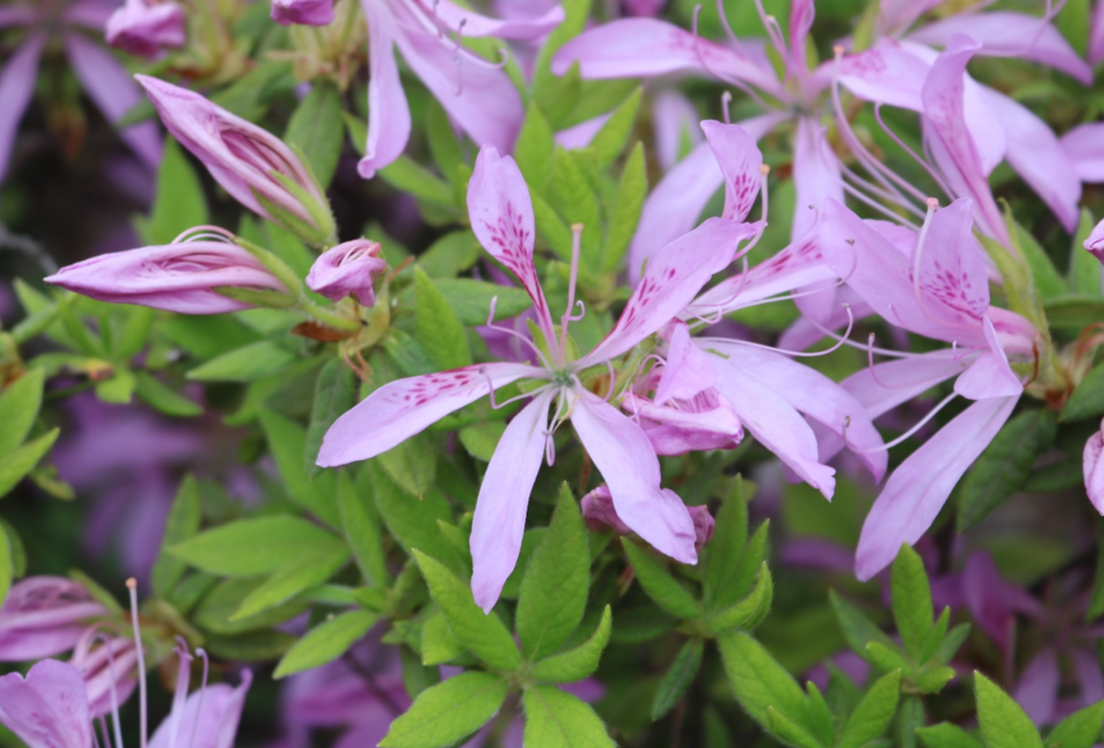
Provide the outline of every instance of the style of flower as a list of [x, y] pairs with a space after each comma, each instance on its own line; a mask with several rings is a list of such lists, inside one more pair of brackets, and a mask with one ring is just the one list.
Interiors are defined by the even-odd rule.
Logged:
[[980, 247], [972, 234], [972, 204], [965, 198], [937, 211], [932, 199], [924, 224], [909, 247], [887, 238], [902, 229], [879, 222], [865, 222], [841, 204], [829, 202], [819, 231], [821, 251], [828, 266], [878, 314], [894, 326], [954, 345], [952, 350], [902, 356], [902, 360], [874, 365], [849, 377], [843, 384], [874, 418], [956, 374], [954, 394], [976, 401], [913, 453], [890, 476], [864, 523], [856, 558], [856, 575], [865, 581], [893, 561], [902, 543], [912, 544], [928, 529], [959, 479], [1007, 421], [1023, 391], [1022, 382], [1009, 365], [1008, 353], [1031, 357], [1036, 333], [1031, 323], [1013, 312], [990, 306], [987, 269]]
[[306, 279], [306, 285], [312, 290], [335, 302], [339, 301], [351, 295], [363, 306], [372, 306], [375, 302], [374, 279], [387, 268], [387, 262], [380, 257], [380, 243], [359, 239], [341, 244], [326, 251], [315, 261]]
[[[340, 418], [326, 434], [317, 460], [321, 466], [335, 466], [372, 457], [392, 448], [449, 413], [509, 384], [525, 378], [538, 386], [528, 391], [533, 400], [511, 420], [490, 462], [478, 496], [470, 542], [473, 560], [472, 588], [476, 602], [487, 612], [494, 604], [519, 554], [529, 496], [543, 456], [554, 459], [551, 433], [569, 419], [608, 486], [618, 513], [626, 525], [658, 550], [683, 563], [696, 563], [694, 524], [684, 504], [674, 492], [660, 487], [659, 463], [654, 449], [641, 427], [583, 384], [591, 367], [612, 369], [614, 361], [649, 338], [681, 311], [712, 275], [730, 262], [739, 241], [749, 233], [744, 224], [713, 218], [655, 255], [612, 331], [590, 352], [575, 359], [567, 339], [567, 326], [572, 319], [577, 253], [573, 263], [567, 310], [555, 326], [534, 266], [534, 214], [525, 182], [513, 159], [501, 156], [492, 145], [480, 151], [468, 190], [468, 206], [473, 230], [484, 248], [515, 275], [534, 303], [538, 343], [534, 345], [541, 365], [502, 362], [482, 364], [390, 382]], [[548, 418], [549, 408], [554, 405], [552, 424]]]
[[[35, 88], [39, 65], [44, 49], [55, 37], [59, 37], [73, 71], [90, 98], [109, 122], [114, 123], [141, 100], [141, 95], [127, 71], [109, 52], [89, 38], [88, 31], [100, 36], [108, 19], [115, 7], [113, 3], [94, 0], [26, 0], [0, 8], [0, 28], [24, 27], [27, 35], [0, 71], [0, 172], [0, 181], [6, 176], [20, 120], [30, 104]], [[155, 123], [145, 122], [121, 129], [118, 134], [144, 163], [153, 169], [160, 161], [162, 144]]]
[[284, 225], [312, 243], [322, 244], [330, 240], [334, 232], [333, 219], [325, 193], [309, 169], [295, 152], [274, 135], [212, 103], [199, 94], [149, 76], [137, 75], [137, 79], [145, 89], [169, 132], [205, 165], [217, 182], [240, 203], [260, 216]]
[[411, 131], [411, 116], [393, 52], [397, 46], [404, 59], [453, 119], [479, 145], [489, 144], [505, 152], [511, 149], [525, 114], [519, 92], [501, 65], [489, 62], [461, 44], [461, 36], [529, 40], [540, 38], [559, 24], [565, 15], [558, 5], [539, 17], [522, 20], [500, 20], [475, 13], [448, 0], [360, 0], [369, 26], [369, 116], [366, 149], [358, 168], [362, 177], [369, 178], [402, 155]]
[[132, 54], [152, 59], [166, 49], [182, 47], [186, 40], [186, 19], [184, 9], [172, 0], [126, 0], [126, 4], [115, 11], [106, 22], [105, 37], [108, 44]]

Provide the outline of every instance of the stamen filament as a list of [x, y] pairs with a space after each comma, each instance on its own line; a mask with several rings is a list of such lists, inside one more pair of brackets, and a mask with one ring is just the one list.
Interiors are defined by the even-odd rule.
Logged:
[[146, 748], [148, 732], [147, 699], [147, 689], [143, 647], [141, 637], [138, 617], [137, 586], [137, 580], [132, 577], [125, 582], [129, 592], [131, 611], [131, 619], [135, 642], [138, 670], [140, 709], [140, 748]]
[[583, 224], [578, 223], [571, 225], [572, 237], [572, 257], [569, 282], [567, 307], [561, 320], [559, 363], [566, 366], [567, 336], [568, 323], [574, 319], [581, 319], [571, 317], [571, 311], [575, 304], [575, 296], [581, 248], [581, 234], [584, 228]]
[[857, 449], [847, 441], [846, 432], [849, 424], [845, 423], [844, 432], [844, 440], [850, 450], [857, 454], [868, 454], [885, 451], [901, 443], [913, 435], [927, 423], [941, 410], [957, 396], [957, 393], [952, 392], [938, 404], [916, 424], [902, 435], [895, 439], [878, 447], [864, 450]]

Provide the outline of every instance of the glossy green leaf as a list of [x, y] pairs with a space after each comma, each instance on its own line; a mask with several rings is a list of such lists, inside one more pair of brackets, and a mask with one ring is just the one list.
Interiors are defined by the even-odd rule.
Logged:
[[44, 369], [32, 368], [0, 392], [0, 456], [12, 451], [24, 442], [34, 423], [41, 406], [45, 375]]
[[896, 646], [890, 638], [862, 612], [844, 599], [834, 590], [829, 590], [829, 599], [841, 630], [850, 648], [865, 659], [867, 643], [876, 642], [889, 647]]
[[648, 550], [627, 539], [623, 543], [623, 547], [633, 568], [636, 577], [650, 598], [671, 615], [681, 618], [696, 618], [701, 615], [700, 605], [690, 592], [667, 571], [660, 562], [653, 557]]
[[463, 654], [465, 650], [453, 635], [443, 614], [439, 611], [427, 619], [422, 627], [421, 638], [421, 645], [422, 663], [428, 666], [446, 663]]
[[921, 558], [909, 545], [903, 544], [892, 566], [891, 577], [891, 593], [893, 614], [899, 632], [907, 650], [913, 658], [919, 661], [922, 648], [933, 627], [934, 614], [929, 581]]
[[4, 455], [0, 461], [0, 498], [10, 492], [38, 463], [49, 451], [60, 433], [60, 429], [56, 428], [41, 436]]
[[160, 412], [169, 416], [187, 417], [196, 416], [203, 413], [203, 407], [162, 383], [157, 377], [146, 371], [135, 371], [136, 383], [135, 393], [145, 402]]
[[556, 683], [575, 682], [589, 676], [597, 669], [601, 655], [609, 641], [611, 630], [611, 612], [608, 604], [604, 609], [596, 631], [584, 642], [575, 648], [547, 658], [535, 664], [530, 672], [535, 679]]
[[694, 638], [687, 641], [680, 650], [661, 680], [651, 704], [650, 715], [653, 722], [666, 715], [684, 695], [700, 669], [704, 648], [703, 640]]
[[574, 696], [553, 686], [534, 686], [526, 689], [523, 695], [523, 704], [525, 712], [524, 744], [526, 748], [615, 748], [615, 743], [609, 736], [604, 724], [591, 707]]
[[327, 620], [312, 629], [290, 648], [278, 664], [273, 677], [277, 680], [288, 675], [324, 665], [343, 655], [354, 643], [365, 635], [378, 619], [378, 615], [367, 611], [350, 611]]
[[390, 579], [386, 566], [382, 535], [378, 520], [372, 504], [372, 496], [365, 495], [366, 491], [360, 489], [363, 482], [354, 482], [348, 471], [343, 471], [338, 475], [337, 486], [337, 499], [341, 520], [341, 526], [358, 567], [366, 581], [373, 585], [380, 586], [386, 585]]
[[313, 82], [309, 93], [301, 100], [290, 118], [283, 140], [290, 145], [296, 145], [305, 155], [314, 174], [323, 189], [328, 186], [336, 169], [344, 140], [344, 128], [342, 120], [343, 109], [340, 95], [335, 86], [323, 78]]
[[267, 341], [260, 341], [218, 356], [187, 372], [187, 378], [194, 381], [211, 382], [249, 382], [281, 371], [297, 360], [295, 354], [275, 343]]
[[182, 578], [188, 565], [179, 558], [167, 552], [166, 548], [195, 535], [199, 530], [202, 517], [202, 511], [196, 481], [189, 475], [182, 481], [175, 497], [166, 522], [162, 545], [152, 572], [152, 586], [156, 596], [165, 598]]
[[631, 151], [622, 171], [608, 225], [603, 253], [602, 270], [608, 272], [615, 270], [624, 257], [638, 226], [648, 187], [643, 145], [638, 142]]
[[251, 519], [238, 520], [201, 533], [167, 548], [170, 553], [204, 571], [225, 576], [249, 576], [276, 572], [294, 559], [329, 550], [336, 545], [345, 545], [327, 531], [308, 521], [288, 515], [275, 515]]
[[419, 499], [403, 491], [380, 467], [370, 464], [369, 471], [371, 478], [375, 503], [390, 533], [408, 552], [414, 548], [423, 549], [437, 557], [442, 551], [443, 539], [437, 524], [438, 520], [452, 521], [452, 516], [448, 503], [438, 491], [432, 491]]
[[1062, 720], [1048, 735], [1046, 741], [1047, 748], [1090, 748], [1099, 741], [1104, 723], [1104, 700], [1078, 711]]
[[921, 743], [927, 748], [984, 748], [982, 743], [958, 726], [948, 723], [941, 723], [927, 727], [922, 727], [916, 731]]
[[987, 748], [1043, 748], [1043, 743], [1032, 721], [1014, 699], [980, 673], [975, 671], [974, 680], [977, 699], [978, 716]]
[[484, 462], [490, 462], [507, 425], [500, 421], [473, 424], [460, 430], [459, 435], [460, 440], [465, 449], [474, 457]]
[[615, 110], [592, 139], [590, 145], [595, 151], [598, 169], [605, 169], [614, 163], [625, 147], [634, 126], [642, 95], [642, 89], [636, 88]]
[[325, 434], [338, 418], [353, 407], [357, 401], [358, 380], [348, 365], [339, 358], [334, 358], [325, 364], [320, 371], [316, 383], [303, 456], [308, 477], [313, 478], [323, 470], [315, 463]]
[[1092, 215], [1087, 208], [1082, 208], [1079, 225], [1071, 243], [1068, 284], [1074, 294], [1094, 295], [1100, 293], [1102, 286], [1102, 266], [1100, 261], [1083, 247], [1083, 242], [1087, 239], [1095, 224]]
[[792, 721], [803, 725], [808, 713], [806, 697], [794, 679], [763, 647], [759, 642], [745, 633], [736, 631], [725, 634], [717, 639], [725, 670], [741, 705], [751, 717], [769, 729], [768, 709], [773, 707]]
[[291, 600], [247, 617], [235, 618], [235, 614], [248, 596], [268, 581], [268, 577], [262, 576], [228, 578], [214, 583], [189, 614], [188, 621], [209, 633], [221, 635], [235, 635], [269, 628], [283, 623], [303, 613], [310, 604], [299, 600]]
[[277, 630], [262, 630], [233, 635], [212, 635], [205, 638], [205, 649], [213, 656], [233, 661], [267, 663], [279, 658], [291, 648], [296, 641], [296, 637]]
[[423, 500], [434, 489], [438, 456], [430, 435], [422, 433], [409, 438], [395, 447], [377, 456], [374, 461], [404, 492]]
[[789, 717], [773, 706], [767, 706], [767, 717], [764, 727], [771, 733], [787, 744], [799, 748], [824, 748], [819, 741], [808, 729]]
[[705, 615], [704, 624], [711, 633], [719, 634], [734, 628], [751, 629], [761, 621], [769, 611], [773, 598], [773, 580], [766, 562], [763, 562], [760, 568], [759, 576], [753, 589], [746, 597], [727, 608]]
[[889, 726], [897, 709], [901, 671], [894, 671], [874, 681], [849, 718], [838, 742], [838, 748], [861, 748], [882, 735]]
[[431, 354], [441, 369], [451, 369], [471, 365], [472, 359], [466, 329], [455, 311], [433, 281], [417, 264], [414, 269], [416, 335], [419, 341]]
[[464, 161], [461, 145], [449, 116], [436, 98], [430, 97], [427, 103], [426, 120], [426, 134], [434, 160], [443, 174], [450, 179], [456, 171], [456, 167]]
[[1045, 251], [1030, 233], [1017, 224], [1015, 239], [1031, 273], [1035, 288], [1044, 300], [1059, 297], [1069, 292], [1064, 281]]
[[181, 233], [192, 228], [210, 223], [204, 192], [197, 175], [181, 146], [171, 137], [167, 137], [157, 177], [152, 213], [148, 220], [139, 221], [139, 228], [143, 241], [151, 245], [168, 244]]
[[260, 420], [267, 442], [290, 497], [299, 505], [312, 513], [331, 527], [340, 527], [340, 513], [337, 506], [336, 493], [336, 474], [332, 471], [323, 471], [311, 480], [304, 459], [307, 452], [307, 432], [297, 423], [271, 410], [263, 409], [260, 413]]
[[554, 133], [537, 105], [530, 104], [521, 128], [513, 154], [530, 190], [542, 193], [551, 176], [553, 155], [555, 148]]
[[379, 170], [378, 176], [399, 190], [413, 195], [419, 199], [443, 207], [455, 208], [455, 200], [453, 191], [450, 185], [419, 164], [408, 156], [403, 155], [386, 167]]
[[329, 580], [349, 559], [349, 548], [342, 542], [338, 542], [317, 551], [290, 559], [288, 563], [277, 571], [266, 581], [245, 598], [231, 620], [236, 620], [245, 618], [285, 602], [301, 592]]
[[1104, 414], [1104, 362], [1091, 369], [1080, 382], [1061, 411], [1061, 421], [1066, 422], [1099, 417]]
[[13, 550], [6, 527], [0, 525], [0, 605], [2, 605], [11, 587], [14, 576], [14, 555]]
[[744, 498], [742, 477], [738, 475], [733, 478], [729, 492], [717, 513], [713, 537], [703, 550], [703, 602], [707, 611], [712, 611], [732, 603], [739, 599], [738, 592], [734, 593], [730, 590], [732, 577], [747, 545], [748, 520], [746, 502]]

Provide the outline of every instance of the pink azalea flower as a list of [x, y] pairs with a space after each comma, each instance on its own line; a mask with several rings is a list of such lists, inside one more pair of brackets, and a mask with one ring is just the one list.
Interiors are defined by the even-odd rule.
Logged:
[[1104, 59], [1104, 3], [1100, 0], [1096, 0], [1093, 6], [1090, 28], [1088, 55], [1088, 61], [1094, 66]]
[[115, 11], [107, 21], [105, 38], [108, 44], [135, 55], [152, 58], [168, 48], [178, 48], [184, 45], [186, 38], [186, 21], [184, 9], [172, 0], [126, 0], [126, 4]]
[[[556, 329], [534, 266], [534, 216], [526, 184], [514, 161], [487, 145], [481, 151], [469, 185], [468, 204], [473, 230], [484, 248], [515, 275], [531, 297], [543, 345], [538, 347], [541, 366], [504, 362], [483, 364], [390, 382], [340, 418], [326, 435], [318, 457], [318, 465], [335, 466], [379, 455], [455, 410], [521, 378], [543, 384], [531, 391], [532, 401], [510, 422], [487, 469], [477, 502], [470, 541], [474, 566], [472, 586], [475, 599], [487, 612], [494, 604], [519, 554], [529, 496], [543, 455], [553, 459], [551, 433], [569, 419], [594, 462], [608, 484], [619, 515], [629, 527], [658, 550], [684, 563], [696, 563], [693, 521], [676, 493], [660, 487], [659, 463], [654, 448], [639, 425], [583, 386], [580, 374], [591, 367], [605, 367], [653, 335], [684, 308], [712, 275], [730, 262], [738, 242], [749, 233], [742, 223], [714, 218], [662, 250], [652, 260], [612, 332], [590, 352], [572, 361], [567, 343], [567, 328], [574, 305], [574, 274], [567, 309]], [[547, 412], [555, 404], [552, 424]]]
[[926, 531], [947, 499], [953, 487], [1010, 416], [1024, 388], [1008, 362], [1007, 353], [1031, 355], [1036, 331], [1024, 317], [989, 305], [988, 275], [981, 249], [973, 237], [970, 200], [962, 199], [936, 212], [932, 206], [912, 247], [902, 247], [877, 231], [880, 222], [864, 222], [839, 203], [829, 202], [820, 232], [821, 249], [828, 266], [888, 322], [921, 335], [954, 344], [954, 350], [922, 354], [875, 366], [851, 376], [843, 385], [860, 399], [874, 417], [957, 374], [954, 393], [976, 401], [904, 461], [889, 479], [865, 521], [857, 552], [856, 569], [859, 579], [869, 579], [894, 559], [902, 543], [913, 543]]
[[108, 611], [79, 583], [62, 577], [36, 576], [19, 581], [13, 585], [0, 609], [0, 660], [11, 662], [30, 661], [59, 654], [73, 648], [88, 628], [90, 620], [106, 615]]
[[459, 126], [479, 145], [490, 144], [502, 151], [510, 151], [524, 116], [521, 97], [505, 70], [457, 44], [458, 37], [493, 37], [529, 40], [543, 36], [563, 20], [563, 10], [557, 5], [538, 17], [521, 20], [501, 20], [478, 14], [446, 0], [361, 0], [369, 28], [369, 120], [365, 155], [358, 166], [361, 176], [369, 178], [403, 154], [411, 129], [411, 116], [393, 52], [397, 46], [407, 63]]
[[315, 26], [326, 26], [334, 21], [333, 0], [272, 0], [270, 15], [273, 20], [283, 25], [297, 24]]
[[[580, 502], [581, 512], [591, 530], [599, 532], [608, 528], [619, 535], [631, 535], [633, 531], [618, 516], [608, 486], [604, 484], [584, 495]], [[695, 537], [695, 548], [700, 551], [712, 538], [715, 528], [715, 521], [705, 505], [687, 507], [694, 523]]]
[[375, 278], [386, 269], [388, 263], [380, 257], [380, 243], [359, 239], [341, 244], [326, 251], [315, 261], [306, 279], [307, 287], [335, 302], [352, 294], [363, 306], [371, 306], [375, 303], [374, 286]]
[[[6, 175], [19, 123], [33, 96], [41, 56], [48, 43], [59, 37], [73, 71], [93, 102], [109, 122], [115, 123], [141, 99], [139, 90], [124, 67], [109, 52], [88, 38], [87, 31], [102, 34], [106, 23], [114, 8], [114, 3], [97, 0], [25, 0], [0, 9], [0, 28], [23, 27], [28, 33], [0, 71], [0, 125], [0, 181]], [[152, 168], [160, 162], [162, 144], [156, 124], [147, 122], [120, 129], [120, 136], [142, 161]]]
[[1088, 497], [1097, 511], [1104, 515], [1104, 421], [1102, 421], [1101, 430], [1091, 436], [1085, 445], [1083, 461], [1084, 478]]

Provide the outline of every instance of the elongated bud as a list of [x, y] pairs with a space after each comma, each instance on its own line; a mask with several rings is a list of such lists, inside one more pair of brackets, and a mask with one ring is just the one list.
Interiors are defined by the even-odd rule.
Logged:
[[[237, 244], [211, 239], [201, 239], [102, 255], [63, 268], [45, 280], [91, 298], [110, 302], [135, 304], [186, 314], [211, 314], [235, 311], [259, 305], [274, 306], [292, 306], [296, 297], [278, 277], [250, 252]], [[248, 301], [219, 293], [224, 288], [253, 292]], [[264, 304], [265, 293], [272, 297], [274, 304]]]
[[[633, 532], [619, 517], [614, 506], [611, 493], [607, 485], [603, 484], [584, 496], [581, 501], [581, 512], [588, 526], [593, 531], [600, 532], [608, 527], [619, 535], [629, 535]], [[699, 550], [712, 538], [716, 522], [705, 506], [694, 506], [687, 509], [693, 521], [695, 533], [695, 547]]]
[[314, 263], [306, 279], [308, 288], [333, 301], [339, 301], [352, 294], [362, 306], [373, 306], [375, 302], [374, 281], [387, 268], [387, 262], [380, 257], [380, 243], [359, 239], [338, 245], [322, 254]]
[[315, 26], [326, 26], [334, 21], [333, 0], [271, 0], [271, 19], [283, 25], [289, 25], [293, 24]]
[[1094, 228], [1087, 239], [1083, 242], [1083, 247], [1092, 254], [1104, 264], [1104, 221], [1100, 221]]
[[183, 8], [171, 0], [127, 0], [126, 4], [118, 9], [108, 18], [105, 28], [106, 43], [135, 55], [151, 59], [167, 49], [182, 47], [186, 40], [186, 20]]
[[321, 187], [299, 154], [272, 134], [214, 104], [198, 94], [149, 76], [137, 75], [137, 80], [143, 85], [166, 127], [176, 139], [204, 163], [214, 178], [238, 201], [261, 216], [281, 224], [311, 244], [318, 245], [326, 243], [334, 232], [334, 223], [328, 202]]

